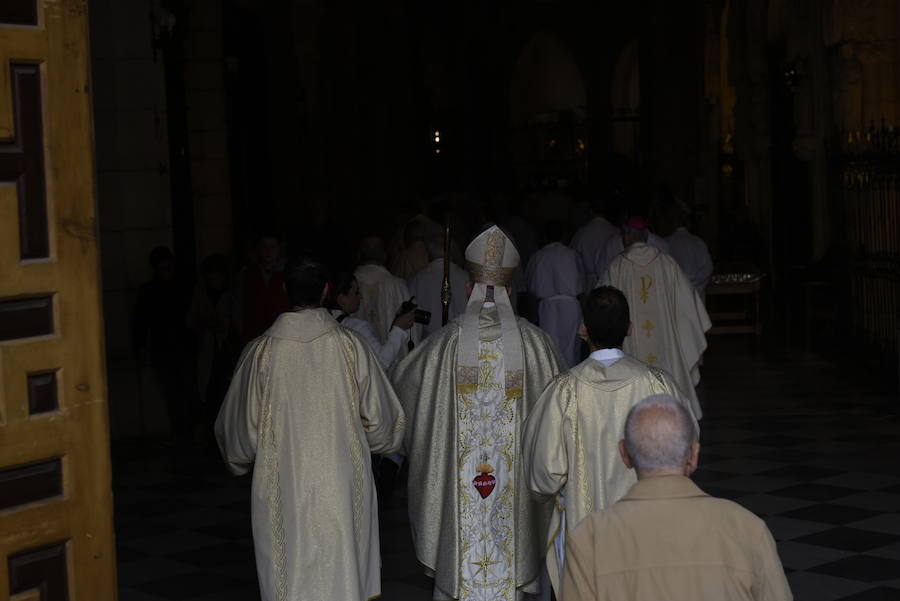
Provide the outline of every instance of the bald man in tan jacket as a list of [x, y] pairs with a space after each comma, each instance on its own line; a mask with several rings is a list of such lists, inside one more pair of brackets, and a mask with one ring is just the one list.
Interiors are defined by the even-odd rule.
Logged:
[[679, 401], [659, 394], [642, 401], [630, 410], [620, 450], [624, 463], [637, 471], [638, 481], [617, 504], [587, 517], [568, 540], [561, 601], [790, 601], [792, 597], [773, 539], [762, 519], [733, 502], [708, 496], [687, 477], [696, 469], [700, 444], [695, 440], [692, 420]]

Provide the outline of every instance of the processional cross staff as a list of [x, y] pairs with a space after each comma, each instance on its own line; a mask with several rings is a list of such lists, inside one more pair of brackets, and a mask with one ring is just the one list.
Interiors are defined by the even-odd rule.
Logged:
[[452, 294], [450, 280], [450, 217], [448, 213], [446, 218], [443, 243], [444, 247], [443, 260], [443, 277], [441, 289], [442, 319], [442, 326], [447, 324], [449, 317], [449, 308]]

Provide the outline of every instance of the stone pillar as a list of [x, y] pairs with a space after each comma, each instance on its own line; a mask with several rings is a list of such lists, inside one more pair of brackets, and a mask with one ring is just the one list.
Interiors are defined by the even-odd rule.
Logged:
[[138, 288], [152, 276], [147, 255], [157, 245], [173, 246], [173, 233], [168, 168], [164, 77], [161, 59], [153, 50], [150, 15], [151, 0], [124, 2], [112, 0], [92, 0], [90, 14], [92, 77], [98, 208], [111, 434], [113, 438], [133, 437], [141, 434], [142, 418], [139, 409], [143, 403], [143, 427], [149, 433], [166, 431], [167, 425], [164, 404], [147, 369], [140, 373], [132, 350], [131, 321]]
[[194, 214], [196, 254], [198, 262], [211, 253], [231, 254], [232, 248], [232, 210], [227, 142], [224, 71], [223, 17], [221, 0], [191, 0], [189, 24], [184, 43], [184, 72], [191, 179]]
[[736, 91], [735, 116], [735, 155], [744, 163], [744, 209], [748, 217], [758, 224], [764, 245], [762, 261], [772, 264], [771, 179], [770, 89], [767, 59], [768, 25], [766, 4], [762, 2], [731, 2], [728, 22], [729, 52], [729, 69]]

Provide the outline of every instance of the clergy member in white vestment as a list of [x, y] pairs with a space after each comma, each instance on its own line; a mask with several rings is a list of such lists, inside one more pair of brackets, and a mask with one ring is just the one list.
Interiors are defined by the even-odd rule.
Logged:
[[332, 283], [328, 305], [334, 318], [344, 327], [353, 331], [366, 341], [375, 353], [384, 369], [389, 370], [403, 352], [410, 338], [409, 331], [414, 323], [414, 311], [396, 315], [384, 344], [380, 341], [373, 324], [354, 316], [358, 309], [361, 301], [361, 295], [358, 283], [351, 272], [339, 272], [332, 276]]
[[[395, 276], [385, 267], [386, 255], [383, 241], [376, 236], [369, 236], [362, 241], [359, 252], [360, 265], [356, 269], [354, 273], [359, 286], [362, 299], [356, 316], [373, 324], [382, 344], [386, 341], [399, 307], [411, 297], [405, 280]], [[411, 332], [413, 343], [419, 340], [414, 327]]]
[[705, 291], [714, 270], [714, 265], [706, 243], [699, 237], [690, 232], [687, 228], [688, 214], [685, 207], [677, 206], [670, 209], [668, 218], [675, 228], [673, 232], [666, 237], [670, 255], [679, 265], [701, 297], [705, 302]]
[[584, 279], [584, 272], [579, 253], [561, 243], [564, 232], [562, 225], [559, 221], [550, 221], [546, 227], [547, 239], [552, 241], [535, 253], [529, 262], [526, 272], [527, 290], [539, 300], [538, 308], [539, 326], [553, 338], [566, 360], [566, 367], [570, 367], [579, 362], [581, 350], [581, 343], [578, 332], [581, 321], [581, 309], [577, 297], [581, 292]]
[[[618, 234], [607, 239], [606, 243], [598, 252], [594, 259], [594, 269], [598, 279], [603, 277], [612, 261], [624, 251], [626, 245], [623, 242], [623, 235], [621, 231]], [[669, 254], [669, 248], [668, 244], [664, 238], [654, 233], [647, 230], [647, 239], [643, 242], [658, 249], [663, 253]]]
[[257, 569], [263, 601], [308, 601], [339, 600], [364, 601], [380, 594], [380, 561], [377, 505], [369, 452], [387, 453], [400, 447], [405, 424], [403, 411], [375, 354], [356, 334], [340, 326], [321, 304], [329, 291], [325, 269], [312, 261], [298, 261], [285, 272], [285, 283], [293, 311], [281, 314], [272, 326], [246, 347], [214, 427], [222, 455], [231, 471], [239, 475], [252, 471], [251, 518]]
[[[428, 233], [425, 243], [431, 262], [423, 269], [412, 275], [408, 280], [408, 288], [419, 308], [431, 312], [431, 321], [427, 324], [420, 324], [422, 339], [442, 328], [441, 319], [442, 311], [441, 294], [443, 278], [444, 251], [443, 230], [439, 227], [432, 227]], [[451, 261], [449, 268], [451, 295], [448, 316], [449, 321], [454, 319], [464, 311], [466, 306], [466, 284], [469, 278], [464, 270]]]
[[702, 415], [695, 389], [700, 380], [699, 362], [707, 345], [705, 334], [712, 325], [702, 300], [675, 260], [655, 247], [647, 244], [648, 234], [644, 220], [633, 216], [623, 226], [623, 239], [627, 249], [613, 260], [600, 283], [613, 286], [621, 290], [628, 299], [634, 334], [626, 339], [623, 349], [626, 353], [654, 366], [661, 368], [673, 376], [680, 390], [690, 398], [695, 418], [700, 419]]
[[523, 424], [544, 387], [562, 366], [558, 352], [547, 334], [513, 314], [507, 288], [519, 259], [516, 249], [501, 229], [493, 225], [477, 237], [465, 251], [471, 291], [465, 313], [423, 342], [396, 366], [391, 377], [410, 422], [404, 444], [409, 461], [409, 513], [417, 558], [434, 581], [433, 599], [476, 601], [513, 601], [541, 591], [541, 525], [549, 518], [550, 504], [537, 504], [530, 498], [521, 461], [521, 440]]
[[564, 561], [565, 540], [588, 514], [611, 505], [627, 492], [636, 480], [635, 474], [618, 460], [617, 450], [629, 409], [646, 397], [655, 394], [668, 394], [680, 400], [691, 413], [690, 401], [678, 388], [670, 375], [623, 353], [621, 346], [631, 331], [628, 302], [620, 290], [604, 286], [587, 293], [583, 304], [584, 324], [582, 331], [591, 350], [590, 356], [574, 368], [558, 376], [548, 385], [527, 421], [523, 443], [523, 457], [530, 490], [538, 495], [552, 497], [555, 501], [555, 510], [544, 539], [549, 574], [558, 598], [564, 598], [559, 588]]
[[425, 215], [417, 214], [408, 220], [390, 242], [389, 256], [390, 260], [389, 264], [391, 273], [402, 279], [406, 279], [426, 266], [429, 261], [425, 240], [430, 229], [440, 226]]
[[598, 253], [603, 249], [610, 238], [620, 234], [619, 228], [614, 225], [600, 214], [601, 204], [599, 200], [595, 198], [594, 207], [595, 216], [575, 232], [570, 243], [570, 247], [579, 253], [585, 270], [585, 279], [582, 291], [587, 291], [593, 287], [600, 275], [596, 270], [595, 266]]

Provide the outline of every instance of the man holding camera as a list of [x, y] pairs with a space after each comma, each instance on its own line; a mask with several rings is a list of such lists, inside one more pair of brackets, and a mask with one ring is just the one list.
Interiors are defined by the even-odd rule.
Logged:
[[[361, 299], [358, 310], [354, 315], [373, 324], [382, 344], [386, 341], [397, 314], [398, 308], [411, 297], [406, 281], [391, 274], [385, 266], [387, 256], [382, 239], [376, 236], [368, 236], [362, 240], [359, 250], [359, 265], [355, 270], [354, 275], [358, 283]], [[419, 330], [414, 325], [410, 330], [411, 341], [416, 344], [419, 339]], [[406, 313], [415, 307], [399, 310]], [[407, 350], [403, 349], [400, 356], [404, 355]]]
[[418, 560], [425, 566], [427, 574], [435, 578], [433, 599], [497, 600], [512, 601], [540, 592], [541, 552], [540, 524], [548, 517], [550, 506], [533, 504], [521, 466], [520, 443], [523, 424], [546, 384], [563, 369], [562, 357], [546, 333], [512, 313], [508, 288], [519, 260], [517, 249], [500, 229], [493, 225], [477, 237], [466, 250], [469, 299], [464, 313], [424, 341], [395, 367], [391, 378], [409, 420], [404, 446], [409, 462], [409, 512]]

